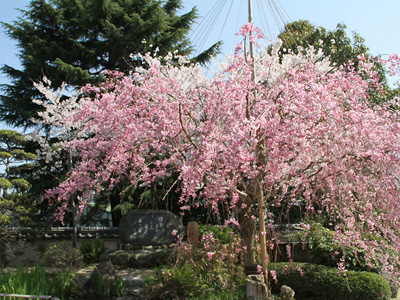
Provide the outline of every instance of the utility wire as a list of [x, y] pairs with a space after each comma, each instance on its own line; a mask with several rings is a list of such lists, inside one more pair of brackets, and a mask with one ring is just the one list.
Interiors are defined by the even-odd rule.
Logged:
[[[267, 37], [271, 40], [275, 39], [271, 30], [271, 18], [277, 27], [280, 33], [285, 31], [287, 34], [283, 38], [285, 39], [284, 43], [290, 44], [287, 39], [292, 39], [296, 45], [297, 44], [295, 39], [292, 34], [290, 29], [286, 25], [292, 22], [279, 0], [256, 0], [257, 8], [257, 14], [260, 27]], [[193, 30], [189, 37], [196, 48], [196, 54], [199, 54], [203, 48], [211, 34], [227, 3], [227, 0], [217, 0], [198, 25]], [[231, 0], [231, 2], [222, 27], [219, 33], [218, 41], [220, 40], [228, 22], [229, 16], [231, 13], [233, 6], [235, 0]], [[240, 6], [237, 18], [235, 33], [238, 31], [242, 4], [243, 0], [240, 1]], [[234, 38], [234, 43], [236, 43], [236, 35]]]
[[228, 0], [218, 0], [211, 8], [210, 10], [199, 24], [193, 31], [189, 37], [191, 38], [194, 34], [193, 40], [192, 38], [193, 43], [197, 46], [196, 54], [200, 53], [200, 49], [203, 49], [204, 45], [213, 29], [227, 1]]

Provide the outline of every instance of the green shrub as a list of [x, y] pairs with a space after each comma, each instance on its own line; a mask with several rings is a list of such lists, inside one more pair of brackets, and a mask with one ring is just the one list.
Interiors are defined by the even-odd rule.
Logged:
[[82, 241], [81, 245], [79, 250], [82, 255], [85, 262], [89, 264], [99, 262], [100, 258], [101, 255], [105, 252], [105, 248], [104, 243], [98, 236], [94, 241]]
[[165, 266], [161, 269], [155, 269], [153, 275], [145, 279], [144, 299], [208, 299], [244, 299], [244, 293], [242, 288], [245, 283], [245, 276], [243, 267], [241, 266], [239, 257], [236, 250], [241, 247], [240, 239], [236, 236], [232, 236], [230, 244], [223, 244], [218, 240], [213, 241], [199, 247], [195, 247], [190, 243], [185, 243], [175, 250], [175, 264], [172, 266]]
[[64, 242], [59, 242], [53, 245], [46, 250], [43, 256], [44, 261], [47, 267], [56, 267], [65, 269], [73, 266], [78, 267], [83, 264], [83, 259], [81, 254], [78, 249], [72, 247], [71, 242], [67, 241], [62, 241]]
[[232, 228], [226, 227], [217, 226], [213, 225], [209, 225], [199, 224], [199, 234], [200, 238], [205, 234], [211, 233], [212, 231], [214, 238], [219, 240], [221, 244], [226, 244], [230, 242], [232, 235]]
[[[182, 300], [190, 299], [207, 300], [239, 300], [244, 299], [244, 291], [242, 288], [245, 282], [244, 277], [239, 280], [230, 274], [227, 269], [222, 269], [208, 273], [200, 264], [192, 265], [187, 264], [174, 267], [165, 267], [161, 269], [155, 269], [153, 275], [145, 277], [145, 282], [144, 299], [153, 300], [159, 299]], [[235, 273], [236, 269], [231, 272]], [[242, 269], [240, 271], [244, 273]]]
[[321, 265], [336, 267], [343, 257], [344, 251], [346, 254], [344, 263], [346, 268], [350, 270], [363, 271], [372, 271], [371, 266], [372, 261], [367, 261], [365, 257], [365, 250], [358, 248], [355, 246], [348, 246], [343, 249], [342, 245], [340, 243], [335, 237], [335, 232], [323, 226], [322, 224], [314, 222], [315, 223], [310, 224], [310, 229], [306, 232], [302, 230], [290, 235], [289, 240], [293, 243], [300, 243], [304, 244], [310, 259], [310, 262]]
[[278, 282], [271, 280], [272, 293], [279, 293], [280, 288], [283, 284], [289, 286], [295, 291], [297, 300], [304, 299], [345, 300], [385, 300], [390, 299], [390, 287], [386, 280], [378, 274], [364, 271], [347, 271], [345, 276], [339, 273], [339, 269], [324, 266], [306, 263], [278, 263], [269, 265], [269, 270], [275, 270]]

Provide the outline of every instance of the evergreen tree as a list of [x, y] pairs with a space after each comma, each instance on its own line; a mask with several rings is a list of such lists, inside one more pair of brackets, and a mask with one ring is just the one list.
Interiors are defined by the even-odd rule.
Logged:
[[296, 54], [300, 51], [305, 52], [311, 45], [317, 50], [323, 51], [324, 57], [328, 57], [335, 68], [346, 64], [352, 60], [357, 71], [359, 68], [358, 63], [360, 54], [374, 62], [374, 68], [378, 73], [381, 86], [379, 90], [373, 88], [369, 91], [370, 97], [369, 102], [373, 105], [390, 100], [399, 95], [399, 90], [390, 88], [388, 83], [384, 66], [381, 64], [380, 59], [376, 58], [369, 54], [369, 49], [365, 44], [365, 39], [356, 32], [353, 31], [351, 37], [347, 32], [347, 28], [345, 24], [339, 23], [334, 30], [328, 30], [320, 26], [316, 27], [306, 20], [300, 20], [287, 24], [284, 31], [280, 33], [278, 37], [283, 41], [283, 46], [281, 50], [281, 56], [292, 52]]
[[0, 130], [0, 164], [5, 172], [0, 175], [0, 187], [1, 191], [0, 202], [0, 264], [7, 265], [6, 254], [8, 250], [9, 236], [11, 231], [9, 227], [14, 227], [29, 224], [31, 221], [29, 214], [33, 212], [32, 208], [32, 204], [26, 192], [30, 187], [30, 183], [20, 174], [24, 174], [24, 170], [30, 169], [33, 165], [28, 162], [35, 160], [36, 156], [32, 153], [26, 152], [23, 147], [27, 141], [24, 135], [18, 132], [10, 130]]
[[324, 54], [324, 56], [329, 56], [331, 61], [334, 65], [339, 66], [344, 64], [351, 60], [357, 63], [358, 61], [358, 55], [367, 54], [369, 49], [365, 44], [365, 40], [360, 35], [353, 31], [351, 38], [347, 33], [345, 24], [338, 24], [335, 30], [330, 31], [320, 26], [316, 27], [306, 20], [300, 20], [287, 24], [284, 31], [280, 33], [278, 37], [283, 41], [282, 55], [291, 52], [298, 53], [300, 48], [306, 49], [311, 45], [317, 50], [321, 50]]
[[[24, 135], [18, 132], [10, 130], [0, 130], [0, 164], [5, 168], [5, 173], [0, 176], [0, 187], [2, 190], [3, 199], [8, 197], [7, 193], [9, 189], [13, 189], [15, 194], [22, 193], [29, 189], [30, 185], [28, 181], [20, 176], [22, 172], [20, 174], [21, 169], [26, 168], [28, 165], [20, 165], [23, 163], [35, 160], [36, 156], [32, 153], [27, 152], [24, 150], [24, 146], [27, 141]], [[13, 164], [19, 164], [19, 167], [13, 167]], [[17, 173], [14, 169], [18, 169]]]
[[[19, 56], [23, 70], [18, 70], [5, 64], [1, 69], [11, 80], [10, 84], [1, 86], [3, 93], [0, 97], [0, 120], [10, 125], [27, 127], [34, 126], [30, 118], [35, 116], [40, 107], [31, 101], [32, 98], [41, 97], [31, 82], [38, 82], [46, 75], [53, 83], [53, 87], [59, 87], [63, 81], [73, 87], [77, 87], [102, 81], [105, 70], [116, 70], [127, 73], [139, 62], [136, 54], [160, 49], [158, 54], [163, 56], [170, 52], [177, 51], [181, 54], [189, 55], [192, 50], [189, 40], [186, 36], [196, 18], [196, 8], [181, 16], [177, 13], [182, 6], [181, 0], [158, 1], [154, 0], [32, 0], [27, 10], [21, 10], [23, 16], [12, 24], [2, 23], [8, 36], [18, 42]], [[204, 53], [210, 54], [218, 50], [219, 42]], [[203, 63], [211, 56], [202, 54], [197, 57]]]

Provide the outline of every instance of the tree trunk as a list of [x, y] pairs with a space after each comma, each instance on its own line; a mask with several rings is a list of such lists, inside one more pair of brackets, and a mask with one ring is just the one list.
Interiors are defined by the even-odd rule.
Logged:
[[243, 255], [245, 271], [247, 275], [253, 274], [257, 274], [257, 269], [254, 245], [255, 247], [255, 224], [252, 218], [252, 203], [257, 202], [259, 215], [259, 239], [261, 248], [262, 270], [265, 284], [267, 282], [268, 270], [267, 272], [268, 256], [266, 250], [266, 229], [264, 217], [264, 196], [261, 181], [259, 181], [255, 192], [254, 198], [247, 196], [245, 203], [247, 204], [246, 208], [242, 208], [238, 210], [238, 220], [240, 227], [240, 233], [243, 244], [246, 248]]
[[3, 268], [7, 267], [8, 263], [7, 258], [7, 247], [6, 243], [2, 242], [0, 242], [0, 267]]
[[113, 227], [118, 227], [121, 217], [121, 212], [120, 210], [116, 210], [115, 207], [121, 203], [120, 196], [119, 194], [111, 192], [109, 198], [111, 210], [112, 224]]
[[[70, 199], [71, 203], [72, 221], [73, 232], [72, 233], [72, 247], [77, 248], [77, 213], [75, 201], [77, 198], [77, 196], [72, 196]], [[69, 150], [68, 155], [68, 173], [72, 171], [73, 167], [72, 156], [71, 150]]]
[[244, 247], [246, 247], [246, 252], [245, 250], [243, 255], [244, 263], [244, 267], [247, 275], [252, 274], [257, 274], [257, 268], [255, 259], [254, 246], [254, 231], [255, 229], [254, 222], [251, 217], [252, 216], [251, 211], [251, 205], [249, 205], [245, 208], [239, 209], [238, 214], [238, 220], [240, 227], [240, 233]]
[[151, 193], [152, 209], [154, 210], [158, 210], [158, 199], [156, 193], [156, 184], [153, 180], [153, 182], [151, 182]]
[[73, 197], [71, 202], [72, 208], [72, 225], [73, 229], [72, 236], [72, 247], [77, 248], [77, 214], [75, 202], [75, 197]]

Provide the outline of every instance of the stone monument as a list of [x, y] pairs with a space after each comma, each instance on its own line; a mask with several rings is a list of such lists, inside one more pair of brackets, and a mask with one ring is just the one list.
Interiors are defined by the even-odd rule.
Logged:
[[158, 246], [169, 245], [176, 242], [178, 238], [172, 233], [176, 230], [179, 235], [183, 236], [184, 232], [184, 228], [181, 224], [179, 218], [169, 211], [148, 210], [142, 210], [130, 211], [121, 218], [119, 226], [119, 235], [122, 243], [138, 246]]

